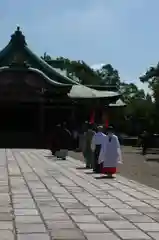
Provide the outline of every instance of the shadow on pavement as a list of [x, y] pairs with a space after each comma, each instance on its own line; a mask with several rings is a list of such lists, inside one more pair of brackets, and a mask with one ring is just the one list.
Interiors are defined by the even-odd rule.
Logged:
[[90, 175], [95, 174], [93, 171], [91, 172], [85, 172], [85, 174]]
[[43, 156], [49, 159], [55, 158], [53, 157], [55, 156], [51, 156], [47, 155], [49, 156]]
[[96, 177], [94, 178], [98, 180], [103, 179], [115, 179], [117, 177], [113, 176], [111, 177], [109, 176], [98, 176], [100, 177]]
[[146, 161], [149, 162], [155, 162], [159, 163], [159, 158], [147, 158]]
[[75, 169], [80, 170], [86, 170], [88, 168], [84, 167], [78, 167]]

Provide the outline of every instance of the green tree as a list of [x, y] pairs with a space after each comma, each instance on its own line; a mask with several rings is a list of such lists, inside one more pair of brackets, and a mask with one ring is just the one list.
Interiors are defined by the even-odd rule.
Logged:
[[154, 130], [157, 132], [159, 132], [159, 127], [158, 123], [159, 115], [158, 108], [159, 110], [159, 62], [156, 67], [150, 67], [143, 76], [140, 77], [141, 82], [148, 83], [149, 88], [152, 93], [154, 103], [153, 106], [153, 112], [152, 116], [151, 121], [152, 122], [154, 126]]
[[144, 82], [148, 83], [148, 85], [150, 89], [152, 92], [153, 97], [156, 105], [157, 105], [158, 108], [159, 104], [159, 62], [156, 67], [150, 67], [146, 73], [142, 76], [140, 78], [141, 82], [146, 83]]
[[51, 56], [50, 56], [45, 52], [43, 56], [41, 58], [46, 61], [50, 61], [51, 60]]
[[107, 64], [105, 65], [104, 65], [100, 68], [102, 69], [97, 70], [97, 74], [98, 74], [101, 80], [101, 85], [118, 85], [119, 87], [120, 83], [120, 78], [119, 74], [117, 70], [113, 68], [111, 64]]
[[121, 89], [122, 97], [123, 101], [127, 104], [123, 112], [125, 119], [124, 129], [126, 129], [126, 132], [130, 134], [130, 135], [134, 135], [138, 134], [145, 129], [150, 130], [154, 129], [153, 128], [153, 120], [152, 122], [153, 116], [153, 103], [152, 99], [150, 95], [145, 93], [143, 89], [138, 89], [138, 87], [133, 83], [121, 83]]
[[[113, 68], [112, 64], [106, 64], [96, 71], [94, 70], [88, 65], [83, 61], [76, 61], [68, 59], [69, 58], [60, 57], [53, 59], [45, 53], [42, 58], [48, 63], [55, 68], [59, 68], [63, 71], [65, 71], [67, 76], [85, 85], [100, 85], [104, 86], [109, 85], [114, 85], [118, 86], [120, 91], [122, 95], [122, 100], [126, 103], [126, 107], [122, 111], [119, 109], [113, 110], [113, 117], [114, 121], [118, 122], [119, 129], [125, 131], [130, 134], [137, 134], [144, 129], [151, 129], [155, 128], [156, 124], [156, 119], [158, 119], [155, 113], [154, 103], [150, 94], [145, 94], [144, 90], [140, 89], [133, 83], [124, 83], [120, 80], [120, 76], [118, 70]], [[158, 103], [158, 107], [159, 105], [159, 64], [156, 68], [151, 68], [141, 79], [144, 83], [146, 80], [149, 84], [149, 86], [153, 92], [153, 96], [155, 100], [155, 107]]]
[[117, 70], [113, 68], [111, 64], [105, 64], [105, 65], [101, 67], [101, 69], [96, 71], [83, 61], [77, 61], [62, 57], [58, 57], [54, 60], [47, 54], [45, 52], [43, 57], [42, 55], [42, 59], [44, 59], [47, 63], [56, 68], [58, 66], [61, 70], [65, 70], [67, 76], [76, 80], [82, 84], [87, 85], [120, 85], [120, 79], [119, 74]]
[[83, 61], [79, 61], [71, 60], [67, 58], [61, 57], [57, 57], [56, 60], [53, 61], [49, 55], [44, 54], [44, 56], [42, 57], [45, 61], [51, 65], [51, 66], [60, 68], [61, 70], [65, 70], [67, 76], [85, 85], [99, 85], [100, 83], [100, 78], [96, 72], [88, 65]]
[[127, 104], [131, 102], [131, 101], [136, 99], [140, 100], [145, 99], [146, 95], [145, 97], [145, 93], [143, 89], [138, 89], [138, 87], [133, 83], [120, 83], [120, 91], [122, 95], [123, 99]]

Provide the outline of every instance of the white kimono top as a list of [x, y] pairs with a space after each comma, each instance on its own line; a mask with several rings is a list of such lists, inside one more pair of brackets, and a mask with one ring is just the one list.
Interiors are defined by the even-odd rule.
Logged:
[[92, 151], [96, 151], [95, 150], [96, 145], [102, 145], [104, 142], [104, 138], [107, 136], [105, 134], [101, 132], [96, 132], [98, 133], [95, 133], [92, 139], [91, 147]]
[[[117, 167], [117, 166], [118, 163], [122, 163], [122, 161], [120, 145], [118, 138], [116, 135], [112, 134], [111, 136], [106, 135], [105, 139], [104, 137], [104, 142], [103, 142], [99, 157], [99, 163], [102, 163], [103, 161], [103, 167]], [[110, 141], [108, 140], [111, 139]]]

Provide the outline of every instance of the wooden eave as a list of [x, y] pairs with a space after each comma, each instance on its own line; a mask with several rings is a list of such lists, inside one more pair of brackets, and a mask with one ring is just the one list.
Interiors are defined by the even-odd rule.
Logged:
[[51, 66], [41, 58], [39, 57], [29, 49], [25, 40], [25, 37], [20, 30], [20, 28], [18, 27], [14, 34], [11, 37], [11, 39], [7, 46], [0, 51], [0, 66], [4, 66], [3, 63], [4, 59], [9, 57], [11, 53], [11, 52], [16, 54], [17, 53], [21, 52], [24, 55], [29, 59], [36, 63], [36, 68], [40, 70], [42, 72], [48, 77], [48, 81], [53, 80], [56, 78], [54, 77], [58, 78], [58, 82], [64, 84], [78, 84], [77, 82], [73, 80], [68, 77], [61, 75], [56, 69]]
[[[55, 92], [58, 88], [65, 89], [64, 92], [68, 92], [71, 88], [71, 86], [78, 85], [84, 86], [79, 83], [73, 80], [68, 77], [62, 75], [54, 68], [47, 63], [41, 58], [39, 57], [29, 49], [25, 40], [25, 37], [20, 30], [19, 26], [14, 34], [11, 37], [11, 39], [7, 46], [0, 52], [0, 72], [17, 71], [21, 71], [32, 72], [39, 75], [47, 84], [47, 88], [46, 90], [51, 93], [50, 94]], [[23, 63], [18, 66], [14, 62], [12, 63], [7, 64], [11, 66], [8, 66], [4, 65], [5, 59], [10, 59], [10, 55], [14, 55], [19, 54], [19, 53], [26, 57], [26, 62], [27, 64], [27, 59], [30, 60], [35, 63], [36, 67], [32, 64], [27, 66], [23, 66], [24, 60]], [[109, 98], [109, 103], [117, 100], [120, 96], [120, 93], [116, 96], [102, 97], [101, 102], [106, 101], [106, 103]], [[90, 88], [95, 89], [100, 92], [102, 92], [99, 90], [105, 90], [103, 86], [87, 86]], [[82, 99], [78, 99], [78, 101], [83, 101], [86, 99], [84, 98]], [[91, 102], [93, 99], [92, 97]], [[97, 102], [97, 97], [96, 100]]]

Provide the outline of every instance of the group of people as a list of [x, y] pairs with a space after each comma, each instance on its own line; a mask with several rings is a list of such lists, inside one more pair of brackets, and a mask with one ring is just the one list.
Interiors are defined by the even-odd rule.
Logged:
[[118, 163], [122, 163], [122, 159], [120, 145], [118, 138], [113, 132], [113, 127], [108, 127], [105, 133], [103, 126], [98, 126], [96, 132], [93, 125], [89, 125], [87, 130], [84, 134], [83, 149], [83, 154], [86, 164], [86, 168], [88, 169], [92, 168], [94, 173], [100, 173], [105, 174], [109, 177], [111, 178], [116, 172]]
[[[86, 165], [86, 169], [93, 169], [93, 173], [100, 173], [105, 174], [112, 178], [116, 172], [118, 163], [122, 163], [120, 144], [117, 136], [115, 135], [112, 127], [108, 127], [105, 132], [104, 126], [98, 126], [96, 129], [93, 124], [88, 124], [83, 135], [83, 143], [82, 150]], [[65, 160], [68, 153], [68, 150], [72, 150], [73, 144], [73, 139], [77, 139], [77, 134], [72, 134], [68, 129], [65, 123], [59, 124], [55, 126], [51, 134], [50, 145], [50, 149], [53, 155], [64, 160]]]

